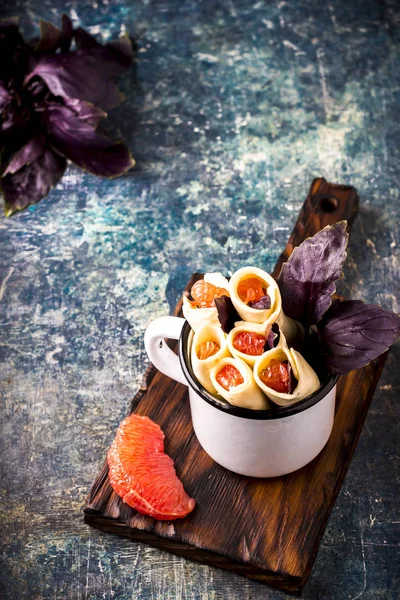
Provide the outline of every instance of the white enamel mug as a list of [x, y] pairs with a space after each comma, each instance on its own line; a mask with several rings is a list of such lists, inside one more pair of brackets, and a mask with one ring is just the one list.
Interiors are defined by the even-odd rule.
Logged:
[[[278, 407], [268, 410], [254, 410], [233, 406], [208, 393], [194, 377], [190, 361], [191, 327], [184, 318], [167, 316], [158, 318], [149, 324], [145, 334], [145, 348], [152, 363], [161, 372], [188, 387], [192, 421], [195, 433], [203, 449], [219, 464], [235, 473], [255, 477], [272, 477], [284, 475], [299, 469], [314, 459], [325, 446], [332, 430], [334, 417], [337, 376], [329, 376], [317, 392], [292, 406], [286, 407]], [[165, 338], [179, 340], [179, 352], [177, 356], [165, 343]]]

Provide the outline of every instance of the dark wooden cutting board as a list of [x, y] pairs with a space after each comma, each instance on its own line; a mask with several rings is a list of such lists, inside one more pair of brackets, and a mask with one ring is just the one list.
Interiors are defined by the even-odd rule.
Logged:
[[[345, 476], [386, 358], [384, 354], [375, 362], [342, 378], [338, 384], [336, 414], [332, 434], [324, 450], [309, 465], [294, 473], [274, 479], [257, 479], [236, 475], [217, 465], [198, 444], [191, 425], [187, 388], [160, 373], [152, 366], [147, 369], [142, 387], [132, 401], [131, 411], [148, 416], [160, 425], [166, 436], [165, 450], [174, 459], [176, 469], [189, 495], [196, 499], [196, 509], [187, 518], [170, 522], [160, 522], [139, 514], [123, 503], [110, 486], [106, 461], [94, 484], [84, 511], [86, 523], [105, 531], [132, 538], [178, 555], [233, 571], [299, 596], [309, 576], [327, 520]], [[346, 218], [350, 228], [358, 210], [358, 197], [354, 188], [329, 184], [322, 178], [314, 180], [288, 243], [273, 272], [277, 277], [281, 266], [298, 244], [327, 225]], [[187, 288], [199, 277], [194, 274]], [[181, 315], [181, 302], [174, 313]]]

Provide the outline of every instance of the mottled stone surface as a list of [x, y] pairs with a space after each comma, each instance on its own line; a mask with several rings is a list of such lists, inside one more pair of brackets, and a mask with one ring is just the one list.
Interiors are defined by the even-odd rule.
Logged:
[[[116, 429], [137, 389], [146, 363], [143, 342], [144, 326], [155, 317], [169, 312], [193, 269], [230, 271], [249, 263], [271, 269], [290, 232], [313, 176], [323, 175], [332, 182], [351, 183], [359, 190], [362, 206], [352, 234], [342, 292], [399, 311], [400, 253], [399, 165], [400, 13], [396, 0], [263, 2], [252, 0], [190, 1], [66, 0], [0, 2], [2, 15], [20, 14], [25, 34], [33, 34], [39, 17], [57, 22], [63, 10], [94, 33], [115, 37], [123, 27], [138, 39], [137, 66], [120, 82], [128, 101], [113, 113], [114, 130], [122, 134], [137, 160], [137, 167], [124, 178], [105, 182], [71, 167], [62, 181], [44, 202], [9, 220], [0, 219], [0, 447], [1, 467], [0, 490], [1, 545], [0, 596], [6, 600], [71, 598], [159, 600], [272, 600], [286, 597], [257, 583], [92, 530], [83, 525], [81, 508]], [[308, 600], [397, 599], [400, 587], [398, 568], [400, 475], [398, 453], [400, 376], [398, 366], [400, 346], [393, 348], [370, 410], [352, 465], [333, 511], [304, 597]]]

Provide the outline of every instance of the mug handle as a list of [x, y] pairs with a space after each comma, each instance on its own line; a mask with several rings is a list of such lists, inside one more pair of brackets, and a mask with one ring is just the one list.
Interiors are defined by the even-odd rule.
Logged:
[[178, 340], [185, 322], [183, 318], [171, 316], [163, 316], [151, 322], [147, 327], [144, 338], [145, 348], [149, 358], [152, 363], [160, 372], [182, 384], [188, 385], [182, 370], [178, 356], [171, 350], [165, 342], [164, 338]]

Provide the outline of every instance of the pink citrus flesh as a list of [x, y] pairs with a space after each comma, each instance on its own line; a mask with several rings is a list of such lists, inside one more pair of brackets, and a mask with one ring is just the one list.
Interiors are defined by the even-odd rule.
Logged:
[[289, 393], [290, 377], [288, 363], [288, 361], [280, 361], [276, 359], [272, 359], [267, 368], [262, 370], [259, 375], [264, 384], [279, 393]]
[[224, 389], [228, 390], [232, 387], [242, 384], [244, 380], [240, 372], [237, 368], [232, 365], [225, 365], [216, 375], [216, 380]]
[[190, 293], [193, 298], [192, 303], [193, 307], [204, 308], [208, 308], [216, 306], [214, 300], [224, 295], [229, 296], [229, 292], [225, 289], [220, 287], [217, 287], [210, 283], [205, 281], [203, 279], [196, 282], [192, 287]]
[[256, 356], [263, 354], [266, 341], [265, 336], [254, 332], [241, 331], [235, 336], [233, 340], [233, 347], [237, 350], [247, 355]]
[[196, 353], [199, 360], [204, 360], [216, 354], [220, 350], [220, 346], [214, 342], [210, 341], [200, 343], [196, 347]]
[[176, 474], [173, 461], [164, 451], [164, 434], [159, 426], [146, 416], [129, 415], [120, 425], [107, 456], [109, 469], [109, 479], [112, 487], [124, 502], [140, 513], [153, 517], [159, 520], [173, 520], [187, 516], [195, 508], [195, 500], [189, 497]]
[[243, 280], [239, 282], [237, 289], [238, 294], [240, 299], [246, 304], [252, 303], [256, 302], [266, 295], [266, 290], [268, 286], [261, 280], [256, 277], [251, 277]]

